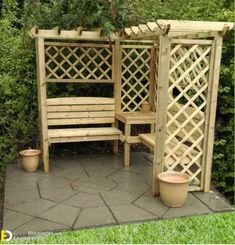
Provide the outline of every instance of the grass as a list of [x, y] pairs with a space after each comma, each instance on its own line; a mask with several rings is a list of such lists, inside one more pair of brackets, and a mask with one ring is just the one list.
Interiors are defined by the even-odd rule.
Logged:
[[11, 241], [11, 243], [40, 243], [44, 244], [57, 243], [81, 243], [85, 244], [110, 243], [159, 243], [163, 244], [168, 243], [191, 243], [189, 244], [196, 243], [210, 244], [221, 243], [226, 244], [235, 242], [235, 213], [227, 213], [213, 214], [205, 216], [190, 217], [167, 220], [148, 222], [140, 224], [121, 225], [119, 226], [98, 228], [94, 229], [75, 231], [66, 232], [38, 238], [26, 240], [21, 239]]

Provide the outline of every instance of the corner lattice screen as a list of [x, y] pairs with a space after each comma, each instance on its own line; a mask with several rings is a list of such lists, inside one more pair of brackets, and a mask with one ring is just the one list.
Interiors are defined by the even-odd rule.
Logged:
[[166, 130], [165, 155], [165, 167], [167, 171], [179, 171], [187, 173], [191, 176], [191, 181], [190, 185], [195, 187], [201, 190], [202, 161], [205, 119], [205, 112], [207, 101], [208, 76], [210, 65], [210, 58], [211, 46], [187, 45], [177, 44], [172, 47], [170, 55], [170, 78], [168, 92], [168, 104]]
[[76, 46], [72, 44], [68, 44], [63, 46], [49, 45], [45, 47], [46, 76], [48, 81], [59, 81], [67, 79], [76, 80], [112, 80], [112, 49], [108, 45], [100, 47], [90, 46], [86, 47], [82, 46]]
[[135, 48], [133, 44], [133, 48], [125, 48], [123, 45], [122, 52], [122, 74], [121, 97], [121, 111], [129, 111], [131, 112], [136, 111], [140, 111], [142, 103], [149, 100], [150, 73], [150, 56], [151, 48]]

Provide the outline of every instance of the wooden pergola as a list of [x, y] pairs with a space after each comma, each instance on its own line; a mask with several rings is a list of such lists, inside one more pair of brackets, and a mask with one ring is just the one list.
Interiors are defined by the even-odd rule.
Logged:
[[[221, 55], [223, 36], [233, 28], [233, 23], [192, 21], [156, 20], [158, 21], [123, 29], [108, 36], [102, 35], [100, 30], [86, 31], [79, 27], [75, 30], [61, 30], [57, 27], [51, 30], [45, 30], [34, 28], [29, 32], [36, 40], [38, 76], [39, 105], [41, 129], [41, 141], [45, 171], [49, 172], [49, 145], [53, 143], [83, 141], [114, 140], [114, 153], [118, 151], [117, 139], [125, 142], [125, 166], [129, 166], [130, 156], [130, 145], [134, 143], [143, 143], [154, 150], [153, 177], [153, 195], [158, 194], [158, 187], [157, 174], [163, 171], [178, 171], [185, 172], [191, 176], [190, 191], [200, 190], [209, 191], [210, 187], [211, 172], [214, 138], [214, 130]], [[47, 84], [52, 82], [61, 83], [110, 83], [114, 85], [114, 98], [89, 97], [47, 98]], [[136, 124], [151, 124], [151, 130], [149, 134], [131, 135], [131, 126]], [[125, 123], [125, 133], [121, 132], [118, 128], [118, 122]], [[109, 127], [96, 127], [102, 124], [109, 124]]]

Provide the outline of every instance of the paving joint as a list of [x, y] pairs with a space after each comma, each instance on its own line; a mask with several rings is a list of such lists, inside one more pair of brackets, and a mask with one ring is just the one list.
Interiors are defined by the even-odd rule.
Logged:
[[159, 216], [146, 209], [144, 209], [144, 208], [139, 206], [134, 203], [130, 204], [138, 208], [143, 210], [144, 211], [148, 212], [149, 213], [157, 218], [159, 218]]
[[37, 190], [39, 195], [39, 199], [40, 197], [42, 200], [42, 196], [40, 190], [39, 184], [39, 180], [37, 180], [36, 184], [37, 186]]
[[81, 213], [83, 209], [84, 208], [79, 208], [77, 215], [75, 218], [73, 223], [71, 227], [72, 231], [74, 228], [74, 226], [79, 218]]
[[115, 170], [111, 173], [106, 176], [105, 177], [105, 178], [109, 178], [110, 177], [117, 172], [118, 172], [122, 169], [124, 168], [122, 167], [119, 168]]
[[105, 205], [106, 206], [113, 217], [117, 225], [118, 224], [119, 224], [118, 220], [115, 216], [113, 212], [109, 206], [104, 199], [101, 193], [98, 193], [100, 197], [103, 201]]
[[166, 219], [164, 217], [171, 208], [169, 206], [166, 211], [158, 218], [162, 219]]

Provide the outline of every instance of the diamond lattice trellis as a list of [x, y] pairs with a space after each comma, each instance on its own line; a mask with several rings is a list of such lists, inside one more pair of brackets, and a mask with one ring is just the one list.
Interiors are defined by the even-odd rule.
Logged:
[[136, 111], [141, 110], [141, 106], [143, 102], [148, 101], [149, 97], [149, 89], [150, 81], [149, 77], [150, 73], [150, 48], [122, 48], [122, 75], [121, 98], [121, 107], [122, 111]]
[[63, 47], [54, 45], [50, 45], [45, 48], [46, 76], [48, 80], [59, 79], [59, 80], [66, 79], [96, 79], [94, 80], [104, 79], [111, 80], [112, 76], [112, 50], [108, 47], [83, 47], [69, 46]]
[[172, 47], [170, 55], [170, 72], [169, 77], [168, 100], [165, 150], [166, 153], [164, 165], [167, 171], [179, 171], [187, 173], [191, 176], [191, 185], [200, 187], [201, 183], [202, 161], [202, 157], [203, 153], [202, 148], [204, 138], [205, 116], [205, 112], [207, 101], [208, 76], [210, 65], [209, 59], [210, 59], [211, 46], [187, 45], [178, 44]]

